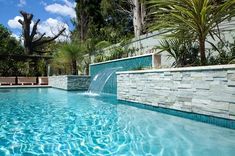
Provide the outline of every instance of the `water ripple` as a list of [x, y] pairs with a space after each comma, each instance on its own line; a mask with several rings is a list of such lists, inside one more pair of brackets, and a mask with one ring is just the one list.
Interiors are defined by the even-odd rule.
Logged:
[[20, 90], [12, 90], [9, 92], [0, 93], [0, 155], [65, 155], [104, 156], [123, 155], [134, 156], [138, 155], [159, 156], [201, 156], [212, 155], [216, 156], [224, 155], [229, 156], [234, 154], [235, 150], [235, 131], [189, 120], [125, 105], [119, 104], [111, 97], [92, 97], [86, 96], [72, 92], [67, 92], [51, 89], [38, 90], [38, 89], [25, 89]]

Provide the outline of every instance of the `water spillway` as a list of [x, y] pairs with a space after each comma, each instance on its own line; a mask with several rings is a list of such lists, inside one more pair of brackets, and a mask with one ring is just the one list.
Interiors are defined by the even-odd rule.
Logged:
[[114, 68], [107, 68], [95, 75], [92, 80], [88, 90], [87, 93], [92, 94], [101, 94], [103, 89], [105, 85], [113, 74], [114, 74], [123, 67], [116, 67]]

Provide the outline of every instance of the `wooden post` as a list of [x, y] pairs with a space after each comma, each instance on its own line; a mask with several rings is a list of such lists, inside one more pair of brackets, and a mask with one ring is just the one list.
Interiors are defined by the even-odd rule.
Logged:
[[39, 77], [37, 75], [36, 80], [36, 84], [39, 85]]
[[15, 79], [15, 84], [18, 85], [18, 76], [16, 76]]

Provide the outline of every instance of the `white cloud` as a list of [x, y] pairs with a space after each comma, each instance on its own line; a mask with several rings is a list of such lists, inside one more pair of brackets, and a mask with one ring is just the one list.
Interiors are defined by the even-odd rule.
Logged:
[[40, 3], [41, 5], [46, 6], [47, 6], [47, 3], [46, 2], [42, 0]]
[[[17, 16], [13, 19], [8, 20], [8, 26], [13, 29], [22, 29], [22, 26], [18, 21], [20, 18], [23, 22], [23, 17], [19, 16]], [[32, 27], [34, 23], [32, 20], [30, 27], [32, 28]]]
[[14, 33], [12, 33], [11, 36], [15, 38], [16, 38], [16, 40], [20, 41], [21, 37], [21, 36]]
[[74, 8], [76, 7], [76, 2], [73, 3], [67, 0], [64, 0], [64, 3], [68, 6]]
[[[42, 33], [46, 33], [46, 35], [44, 36], [51, 37], [52, 37], [59, 33], [59, 31], [63, 29], [64, 28], [66, 28], [65, 32], [63, 34], [69, 35], [70, 34], [69, 27], [67, 24], [59, 20], [51, 18], [46, 19], [48, 20], [42, 22], [42, 23], [38, 25], [38, 30], [42, 35]], [[67, 40], [67, 36], [61, 35], [56, 39], [62, 41], [63, 41]]]
[[52, 13], [58, 14], [64, 16], [71, 16], [69, 17], [74, 18], [76, 17], [76, 13], [74, 7], [75, 9], [76, 4], [75, 2], [73, 3], [67, 0], [63, 0], [64, 2], [64, 4], [60, 4], [56, 3], [45, 6], [45, 10]]
[[21, 29], [22, 26], [21, 25], [18, 21], [19, 19], [23, 20], [23, 17], [19, 16], [17, 16], [13, 19], [11, 19], [8, 21], [8, 25], [10, 28], [17, 29]]
[[20, 7], [22, 7], [26, 5], [26, 0], [20, 0], [17, 6]]
[[16, 34], [13, 33], [10, 35], [18, 40], [20, 39], [20, 36]]

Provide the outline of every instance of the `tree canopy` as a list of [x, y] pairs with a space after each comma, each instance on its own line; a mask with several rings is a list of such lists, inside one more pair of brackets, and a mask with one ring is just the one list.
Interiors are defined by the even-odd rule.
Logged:
[[20, 42], [15, 39], [12, 35], [12, 34], [7, 28], [0, 24], [0, 65], [1, 63], [0, 70], [0, 75], [3, 76], [8, 76], [18, 74], [23, 74], [22, 67], [24, 67], [24, 63], [15, 61], [15, 60], [10, 57], [10, 55], [20, 55], [24, 54], [24, 50], [22, 44], [21, 46]]

